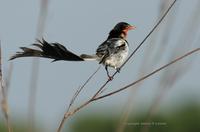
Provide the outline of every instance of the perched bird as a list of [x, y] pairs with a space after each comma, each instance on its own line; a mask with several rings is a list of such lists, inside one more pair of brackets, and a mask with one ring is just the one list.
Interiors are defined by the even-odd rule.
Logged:
[[126, 59], [128, 55], [129, 47], [127, 40], [126, 41], [128, 31], [136, 28], [125, 22], [121, 22], [117, 24], [116, 24], [113, 29], [109, 32], [108, 38], [101, 44], [99, 46], [96, 51], [96, 54], [92, 55], [84, 54], [78, 55], [73, 53], [67, 49], [62, 45], [58, 43], [49, 43], [43, 39], [41, 40], [37, 40], [37, 43], [32, 44], [40, 49], [35, 49], [24, 47], [19, 47], [23, 50], [20, 52], [18, 52], [12, 56], [11, 56], [10, 60], [21, 57], [41, 57], [54, 59], [53, 62], [56, 61], [62, 60], [69, 61], [78, 61], [95, 60], [104, 65], [107, 73], [107, 75], [111, 80], [111, 76], [109, 74], [108, 67], [111, 67], [115, 69], [119, 72], [121, 66]]

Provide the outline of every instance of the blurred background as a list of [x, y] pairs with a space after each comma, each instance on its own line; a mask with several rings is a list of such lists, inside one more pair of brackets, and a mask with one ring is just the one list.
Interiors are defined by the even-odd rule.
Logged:
[[[1, 95], [2, 109], [0, 115], [0, 132], [7, 131], [5, 116], [8, 119], [14, 132], [25, 132], [30, 131], [53, 132], [57, 129], [59, 124], [74, 93], [99, 66], [97, 62], [66, 62], [62, 61], [53, 63], [49, 59], [22, 58], [12, 61], [8, 61], [9, 57], [15, 53], [22, 46], [29, 46], [34, 43], [36, 38], [40, 38], [44, 37], [48, 42], [59, 42], [71, 50], [78, 54], [85, 53], [94, 53], [97, 46], [103, 42], [114, 25], [119, 22], [124, 21], [136, 26], [135, 30], [129, 32], [128, 37], [131, 53], [146, 36], [173, 1], [174, 0], [125, 0], [121, 1], [111, 0], [86, 0], [82, 1], [72, 0], [20, 0], [16, 1], [6, 0], [0, 0], [0, 32], [2, 69], [4, 90], [1, 89]], [[95, 102], [86, 107], [74, 115], [65, 123], [65, 127], [63, 131], [77, 132], [104, 131], [128, 132], [139, 131], [143, 132], [152, 131], [162, 131], [166, 132], [171, 131], [177, 132], [200, 131], [200, 79], [199, 75], [200, 71], [200, 58], [199, 53], [197, 53], [171, 66], [129, 89], [114, 95]], [[178, 0], [172, 9], [160, 25], [140, 49], [108, 86], [106, 92], [114, 90], [134, 81], [161, 66], [191, 50], [200, 47], [200, 0]], [[96, 75], [89, 83], [79, 96], [74, 106], [78, 106], [92, 96], [107, 79], [106, 73], [102, 66], [100, 70]]]

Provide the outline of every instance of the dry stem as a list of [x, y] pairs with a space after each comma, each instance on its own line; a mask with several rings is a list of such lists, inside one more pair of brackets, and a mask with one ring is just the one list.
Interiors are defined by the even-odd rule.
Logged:
[[4, 86], [3, 83], [2, 67], [2, 63], [1, 48], [1, 43], [0, 46], [0, 83], [2, 84], [0, 84], [2, 96], [1, 106], [4, 116], [6, 120], [6, 124], [8, 132], [11, 132], [12, 130], [12, 129], [9, 116], [9, 110], [7, 98], [7, 94], [6, 91], [7, 91]]
[[[36, 98], [37, 90], [37, 86], [39, 71], [39, 59], [37, 58], [32, 60], [32, 71], [30, 81], [30, 88], [29, 97], [28, 112], [29, 132], [35, 131], [34, 130], [35, 125], [34, 122], [35, 112]], [[49, 0], [41, 0], [40, 8], [40, 12], [37, 27], [36, 36], [37, 40], [39, 38], [41, 38], [45, 28], [46, 17], [48, 12], [48, 6]]]
[[104, 95], [98, 97], [94, 96], [89, 100], [83, 104], [72, 111], [70, 112], [65, 113], [65, 114], [63, 118], [57, 131], [58, 132], [60, 132], [63, 126], [65, 121], [72, 115], [79, 111], [79, 110], [83, 108], [92, 102], [95, 101], [99, 100], [104, 98], [115, 94], [127, 89], [131, 87], [148, 78], [158, 72], [175, 63], [181, 60], [186, 57], [191, 55], [196, 52], [200, 51], [200, 48], [196, 48], [198, 49], [195, 49], [191, 51], [172, 61], [157, 69], [143, 77], [142, 77], [139, 79], [117, 90]]
[[[64, 124], [64, 123], [68, 117], [74, 114], [82, 108], [86, 106], [91, 103], [91, 102], [111, 95], [117, 93], [118, 90], [113, 92], [114, 93], [110, 93], [99, 97], [97, 96], [103, 91], [104, 91], [105, 86], [112, 80], [107, 80], [94, 95], [91, 99], [86, 102], [71, 112], [68, 112], [68, 111], [65, 113], [63, 118], [61, 122], [57, 131], [58, 132], [60, 132]], [[172, 3], [164, 14], [152, 29], [143, 40], [131, 54], [128, 58], [123, 64], [120, 68], [122, 68], [132, 57], [136, 52], [144, 43], [159, 25], [163, 20], [166, 16], [177, 0], [173, 0], [175, 1]], [[116, 71], [112, 76], [113, 79], [114, 77], [117, 73]], [[135, 83], [135, 84], [145, 79], [145, 78]], [[150, 76], [152, 75], [147, 76], [146, 78]], [[120, 89], [119, 93], [121, 91]]]

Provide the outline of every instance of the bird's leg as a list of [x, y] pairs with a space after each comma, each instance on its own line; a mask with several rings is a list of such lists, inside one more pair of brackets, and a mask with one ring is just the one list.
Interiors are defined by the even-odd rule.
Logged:
[[108, 66], [106, 65], [105, 67], [107, 74], [109, 80], [112, 80], [113, 78], [113, 77], [109, 75]]

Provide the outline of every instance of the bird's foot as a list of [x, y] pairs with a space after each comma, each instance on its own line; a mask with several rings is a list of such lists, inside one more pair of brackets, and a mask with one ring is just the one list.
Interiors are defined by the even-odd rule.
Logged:
[[121, 69], [121, 68], [116, 68], [116, 70], [119, 74]]
[[113, 79], [113, 77], [109, 75], [108, 76], [108, 81], [112, 81]]

